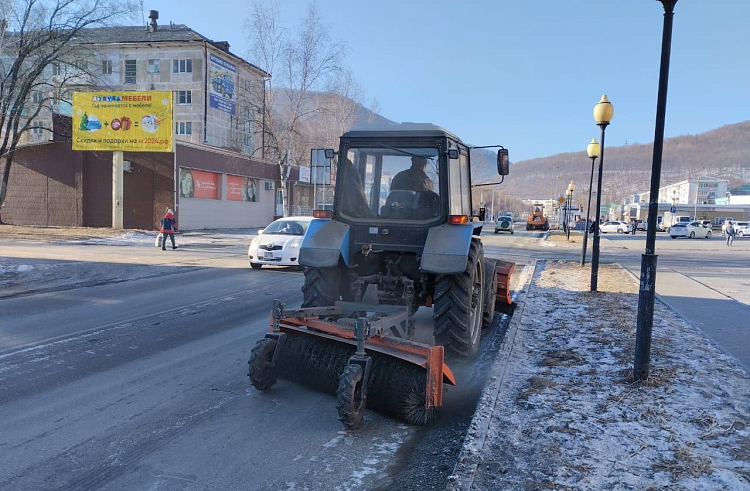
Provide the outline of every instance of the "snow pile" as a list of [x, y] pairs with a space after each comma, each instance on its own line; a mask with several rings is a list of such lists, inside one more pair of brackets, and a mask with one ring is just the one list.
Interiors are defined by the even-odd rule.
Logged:
[[550, 262], [538, 264], [523, 310], [504, 373], [497, 376], [503, 379], [486, 434], [477, 449], [465, 451], [465, 459], [473, 460], [477, 471], [467, 476], [457, 472], [449, 487], [460, 489], [691, 490], [750, 490], [750, 376], [700, 333], [657, 301], [655, 308], [650, 378], [646, 384], [633, 383], [632, 370], [638, 294], [638, 282], [616, 266], [601, 265], [598, 295], [588, 292], [590, 270], [572, 263]]

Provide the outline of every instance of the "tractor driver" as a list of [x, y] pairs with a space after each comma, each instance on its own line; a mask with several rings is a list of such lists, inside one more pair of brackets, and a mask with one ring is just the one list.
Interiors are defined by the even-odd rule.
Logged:
[[433, 191], [433, 183], [426, 173], [427, 160], [424, 156], [411, 156], [411, 167], [396, 174], [391, 183], [391, 190], [405, 190], [418, 192]]

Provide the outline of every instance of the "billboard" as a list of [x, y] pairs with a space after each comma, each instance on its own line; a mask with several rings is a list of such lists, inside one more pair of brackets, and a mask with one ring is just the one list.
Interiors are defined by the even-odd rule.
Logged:
[[227, 194], [226, 199], [235, 201], [258, 202], [258, 195], [259, 185], [258, 180], [246, 177], [231, 175], [227, 175]]
[[210, 52], [209, 59], [209, 66], [210, 70], [209, 77], [210, 84], [208, 88], [209, 96], [209, 106], [232, 115], [236, 115], [236, 95], [235, 91], [237, 76], [237, 66], [230, 62]]
[[73, 97], [72, 119], [73, 133], [72, 150], [172, 152], [173, 145], [172, 91], [126, 91], [124, 92], [74, 92]]
[[218, 192], [220, 176], [216, 173], [184, 168], [180, 167], [180, 197], [187, 198], [214, 199], [218, 199]]

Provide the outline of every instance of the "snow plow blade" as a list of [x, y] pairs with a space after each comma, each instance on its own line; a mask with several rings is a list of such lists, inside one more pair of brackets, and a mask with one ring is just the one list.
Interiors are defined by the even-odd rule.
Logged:
[[[442, 405], [443, 383], [456, 384], [454, 374], [444, 362], [444, 347], [431, 346], [406, 339], [410, 321], [406, 309], [400, 307], [339, 302], [334, 307], [321, 307], [284, 311], [283, 304], [277, 301], [271, 317], [270, 331], [252, 351], [259, 351], [259, 344], [273, 345], [273, 353], [267, 348], [264, 357], [265, 363], [257, 361], [261, 354], [250, 359], [250, 379], [259, 390], [268, 388], [264, 382], [264, 369], [274, 381], [277, 376], [338, 397], [339, 419], [351, 428], [359, 426], [362, 408], [366, 407], [411, 424], [428, 424], [434, 417], [436, 408]], [[358, 372], [355, 383], [347, 379], [351, 372]], [[356, 407], [352, 417], [352, 396]], [[360, 367], [349, 371], [349, 367], [353, 365]], [[346, 394], [349, 387], [353, 390], [352, 394]]]

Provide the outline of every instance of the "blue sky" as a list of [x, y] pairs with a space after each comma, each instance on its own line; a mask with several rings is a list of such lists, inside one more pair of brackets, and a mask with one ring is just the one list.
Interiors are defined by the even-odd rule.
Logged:
[[[655, 0], [568, 0], [512, 1], [382, 0], [366, 2], [347, 0], [317, 0], [318, 9], [332, 30], [332, 37], [348, 47], [345, 62], [363, 88], [365, 103], [377, 98], [383, 116], [396, 121], [431, 122], [446, 127], [467, 142], [478, 145], [501, 144], [509, 148], [512, 162], [581, 150], [600, 132], [592, 119], [592, 108], [605, 92], [615, 107], [615, 115], [607, 131], [606, 146], [653, 141], [664, 8]], [[750, 119], [750, 2], [746, 0], [678, 0], [675, 10], [665, 136], [694, 134]], [[249, 1], [223, 0], [207, 8], [184, 8], [195, 0], [150, 0], [143, 8], [160, 10], [160, 24], [184, 23], [211, 39], [229, 41], [235, 53], [246, 56], [248, 47], [243, 25], [249, 14]], [[280, 2], [286, 26], [294, 27], [306, 9], [306, 1], [288, 0]]]

